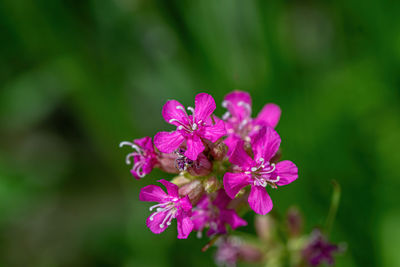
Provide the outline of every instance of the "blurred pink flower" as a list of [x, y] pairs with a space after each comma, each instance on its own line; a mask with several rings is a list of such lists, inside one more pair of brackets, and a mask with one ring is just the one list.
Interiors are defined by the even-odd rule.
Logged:
[[225, 144], [229, 147], [228, 156], [232, 153], [238, 141], [242, 140], [250, 142], [252, 137], [257, 133], [262, 126], [269, 126], [275, 128], [279, 121], [281, 113], [281, 109], [276, 104], [270, 103], [266, 104], [256, 118], [251, 118], [252, 108], [252, 101], [250, 96], [247, 92], [241, 91], [233, 91], [225, 96], [222, 106], [226, 108], [227, 112], [222, 117], [225, 123], [228, 136], [225, 140]]
[[193, 211], [192, 220], [194, 224], [194, 230], [200, 232], [206, 227], [210, 227], [206, 235], [211, 236], [217, 234], [227, 234], [226, 224], [230, 225], [232, 229], [236, 229], [238, 227], [247, 225], [247, 222], [238, 216], [235, 210], [226, 208], [231, 200], [226, 194], [224, 190], [220, 189], [217, 193], [215, 200], [211, 200], [209, 195], [204, 195], [197, 205]]

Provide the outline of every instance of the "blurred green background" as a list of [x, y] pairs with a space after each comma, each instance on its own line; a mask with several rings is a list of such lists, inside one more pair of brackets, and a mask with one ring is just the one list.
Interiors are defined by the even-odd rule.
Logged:
[[[177, 240], [174, 226], [161, 235], [153, 235], [145, 226], [149, 205], [138, 201], [138, 189], [160, 178], [169, 176], [156, 171], [141, 181], [134, 180], [124, 162], [127, 149], [118, 149], [119, 141], [154, 135], [159, 130], [171, 129], [161, 118], [161, 108], [167, 99], [175, 99], [192, 106], [196, 92], [212, 93], [218, 105], [217, 116], [224, 112], [220, 105], [224, 95], [234, 89], [248, 90], [253, 98], [253, 116], [268, 102], [278, 103], [284, 111], [277, 129], [282, 137], [283, 157], [294, 161], [299, 167], [300, 177], [294, 184], [272, 192], [275, 210], [283, 213], [292, 204], [299, 206], [306, 218], [306, 230], [323, 223], [328, 211], [332, 188], [330, 181], [337, 178], [342, 187], [342, 201], [331, 238], [333, 242], [347, 241], [348, 252], [338, 259], [338, 266], [399, 266], [400, 222], [399, 198], [400, 180], [400, 72], [400, 2], [351, 0], [327, 1], [235, 1], [221, 0], [175, 1], [115, 0], [94, 1], [68, 0], [1, 0], [0, 8], [0, 266], [213, 266], [213, 251], [199, 252], [206, 241], [197, 239], [194, 234], [187, 240]], [[253, 232], [251, 225], [242, 230]]]

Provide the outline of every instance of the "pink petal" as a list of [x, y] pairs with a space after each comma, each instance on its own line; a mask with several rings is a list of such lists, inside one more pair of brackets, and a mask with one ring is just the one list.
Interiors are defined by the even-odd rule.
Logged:
[[261, 158], [262, 158], [266, 161], [268, 161], [275, 155], [279, 148], [281, 141], [281, 139], [277, 132], [271, 127], [267, 126], [262, 128], [257, 135], [253, 138], [252, 142], [252, 146], [254, 154], [254, 159], [257, 160]]
[[178, 186], [164, 179], [161, 179], [156, 182], [159, 182], [165, 186], [167, 190], [168, 194], [169, 195], [175, 197], [179, 197], [178, 190], [179, 190]]
[[[166, 122], [174, 125], [177, 126], [182, 125], [175, 121], [171, 122], [169, 121], [173, 119], [177, 120], [185, 124], [189, 123], [188, 122], [187, 118], [187, 114], [183, 105], [177, 101], [175, 100], [170, 100], [166, 102], [166, 103], [163, 107], [162, 111], [162, 115]], [[180, 107], [183, 109], [178, 108], [176, 107]]]
[[194, 231], [202, 231], [208, 222], [210, 218], [209, 217], [207, 214], [200, 210], [198, 211], [194, 211], [191, 219], [193, 223], [194, 227], [193, 228]]
[[254, 211], [258, 214], [264, 215], [271, 211], [273, 205], [272, 201], [265, 188], [260, 186], [252, 186], [250, 194], [248, 199], [249, 205]]
[[238, 141], [241, 140], [239, 136], [235, 134], [233, 134], [229, 136], [224, 140], [224, 142], [227, 146], [228, 147], [228, 151], [227, 155], [229, 158], [232, 154], [236, 146]]
[[218, 189], [217, 195], [214, 201], [213, 200], [213, 204], [221, 209], [224, 209], [228, 205], [231, 200], [231, 199], [226, 193], [224, 190], [225, 189], [220, 189], [219, 191]]
[[177, 217], [177, 225], [178, 235], [178, 239], [186, 239], [193, 229], [194, 225], [190, 218], [190, 217], [182, 215], [181, 215]]
[[143, 177], [140, 177], [137, 173], [137, 172], [132, 169], [130, 171], [133, 176], [136, 180], [139, 180]]
[[226, 172], [223, 179], [224, 188], [227, 194], [230, 198], [234, 199], [237, 194], [241, 189], [249, 184], [249, 175], [247, 175], [243, 173], [232, 173]]
[[221, 210], [220, 212], [220, 216], [224, 222], [229, 224], [230, 225], [232, 229], [236, 229], [238, 227], [247, 225], [247, 222], [243, 219], [237, 215], [237, 213], [233, 210]]
[[[247, 92], [241, 91], [234, 91], [225, 96], [223, 104], [228, 110], [231, 115], [236, 118], [240, 121], [244, 119], [249, 118], [251, 114], [251, 109], [252, 101], [250, 96]], [[244, 103], [245, 105], [241, 104]]]
[[141, 189], [139, 196], [139, 200], [141, 201], [154, 202], [161, 202], [168, 196], [159, 186], [153, 185], [148, 185]]
[[258, 115], [256, 119], [256, 123], [259, 124], [272, 127], [275, 128], [279, 121], [281, 114], [281, 110], [279, 106], [275, 104], [271, 103], [265, 105]]
[[280, 179], [277, 183], [277, 185], [281, 186], [286, 185], [292, 182], [298, 178], [298, 169], [296, 165], [292, 162], [287, 160], [280, 162], [276, 164], [276, 169], [275, 173], [280, 177]]
[[153, 233], [158, 234], [162, 233], [168, 226], [169, 225], [164, 225], [164, 227], [162, 229], [160, 226], [162, 223], [168, 212], [169, 211], [163, 211], [165, 212], [161, 212], [157, 213], [154, 217], [153, 215], [153, 220], [149, 220], [152, 216], [149, 216], [146, 221], [146, 224], [147, 226]]
[[235, 165], [239, 166], [244, 170], [249, 168], [255, 164], [252, 158], [248, 155], [244, 149], [244, 142], [243, 140], [239, 140], [232, 154], [229, 159], [230, 162]]
[[199, 202], [197, 203], [196, 208], [197, 209], [206, 209], [208, 208], [210, 204], [210, 200], [207, 194], [204, 194], [201, 198]]
[[192, 209], [192, 205], [188, 196], [183, 197], [185, 198], [180, 199], [180, 206], [185, 213], [186, 214], [189, 216], [191, 213]]
[[183, 135], [178, 131], [175, 131], [171, 132], [158, 132], [154, 138], [154, 143], [155, 145], [161, 152], [166, 153], [171, 153], [177, 149], [182, 143], [184, 139]]
[[141, 147], [145, 150], [154, 151], [154, 149], [151, 137], [144, 137], [140, 139], [135, 139], [134, 142], [137, 145]]
[[216, 105], [214, 100], [212, 96], [208, 94], [204, 93], [201, 93], [195, 96], [195, 119], [198, 123], [200, 120], [204, 121], [209, 118], [216, 108]]
[[195, 135], [194, 135], [187, 138], [187, 149], [185, 152], [185, 156], [190, 159], [192, 160], [196, 160], [199, 154], [204, 151], [205, 148], [199, 136]]
[[215, 142], [226, 134], [225, 126], [225, 122], [221, 120], [220, 120], [214, 125], [210, 126], [206, 126], [201, 129], [203, 129], [202, 136], [206, 139], [210, 140], [211, 142]]
[[144, 164], [142, 168], [144, 174], [149, 174], [152, 170], [155, 164], [154, 159], [147, 159]]

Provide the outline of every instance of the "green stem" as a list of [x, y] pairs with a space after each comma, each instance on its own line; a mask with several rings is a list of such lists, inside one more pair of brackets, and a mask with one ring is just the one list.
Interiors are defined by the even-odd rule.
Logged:
[[336, 216], [340, 200], [341, 194], [341, 189], [339, 184], [336, 180], [332, 180], [333, 190], [330, 207], [325, 226], [325, 231], [327, 236], [329, 236]]

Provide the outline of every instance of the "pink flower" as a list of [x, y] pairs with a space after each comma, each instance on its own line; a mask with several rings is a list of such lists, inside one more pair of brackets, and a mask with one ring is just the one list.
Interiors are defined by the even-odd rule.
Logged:
[[134, 140], [133, 143], [125, 141], [120, 143], [120, 147], [125, 145], [130, 146], [134, 149], [134, 152], [130, 153], [126, 156], [126, 162], [128, 165], [131, 164], [131, 159], [133, 156], [133, 166], [131, 170], [132, 175], [137, 179], [143, 178], [143, 177], [151, 172], [154, 167], [158, 162], [157, 158], [157, 154], [155, 152], [151, 138], [152, 137], [145, 137], [143, 138]]
[[161, 183], [166, 187], [168, 194], [163, 191], [159, 186], [149, 185], [141, 189], [139, 197], [140, 201], [154, 202], [158, 202], [160, 203], [150, 207], [150, 211], [157, 209], [148, 218], [146, 222], [147, 226], [153, 233], [157, 234], [161, 233], [170, 225], [172, 220], [176, 218], [177, 219], [178, 239], [186, 239], [192, 230], [193, 228], [193, 223], [190, 218], [192, 214], [191, 215], [192, 206], [188, 197], [188, 196], [180, 198], [178, 191], [178, 186], [165, 180], [162, 179], [157, 181]]
[[251, 118], [252, 108], [252, 101], [250, 96], [247, 92], [239, 91], [234, 91], [226, 95], [222, 104], [228, 111], [223, 116], [224, 121], [225, 119], [228, 137], [225, 142], [229, 149], [228, 156], [232, 153], [238, 141], [243, 140], [249, 142], [251, 141], [252, 136], [254, 136], [262, 126], [269, 126], [275, 128], [279, 121], [281, 113], [280, 107], [272, 103], [266, 104], [256, 118]]
[[271, 127], [263, 127], [253, 139], [251, 143], [254, 156], [253, 158], [248, 155], [244, 149], [244, 143], [241, 139], [238, 143], [229, 160], [232, 164], [236, 165], [240, 168], [240, 172], [234, 173], [227, 172], [224, 176], [224, 187], [227, 193], [231, 198], [235, 198], [236, 195], [244, 186], [251, 185], [251, 189], [248, 201], [251, 208], [258, 214], [267, 214], [273, 207], [272, 201], [265, 188], [269, 185], [274, 188], [289, 184], [298, 178], [298, 170], [296, 166], [293, 162], [285, 160], [276, 164], [269, 162], [279, 149], [281, 140], [277, 132]]
[[320, 230], [316, 229], [311, 233], [310, 239], [307, 245], [303, 251], [303, 256], [311, 266], [317, 266], [325, 262], [328, 265], [334, 265], [335, 261], [333, 255], [334, 253], [343, 252], [343, 248], [340, 248], [338, 245], [330, 243], [327, 239], [321, 232]]
[[195, 208], [194, 207], [193, 213], [192, 220], [194, 224], [194, 230], [200, 232], [206, 227], [210, 227], [206, 235], [211, 236], [217, 234], [227, 234], [226, 224], [230, 225], [232, 229], [236, 229], [238, 227], [247, 225], [247, 222], [238, 216], [235, 210], [226, 208], [231, 200], [226, 194], [223, 189], [222, 189], [217, 192], [217, 195], [214, 201], [211, 200], [209, 195], [204, 195]]
[[195, 108], [190, 107], [186, 108], [191, 111], [192, 115], [188, 115], [183, 105], [175, 100], [170, 100], [163, 106], [162, 114], [165, 120], [169, 123], [177, 127], [175, 131], [169, 132], [161, 132], [157, 133], [154, 139], [155, 146], [162, 152], [167, 153], [171, 153], [177, 149], [185, 140], [186, 142], [187, 148], [185, 152], [185, 156], [192, 160], [196, 160], [198, 155], [205, 150], [202, 138], [215, 142], [220, 138], [226, 134], [224, 122], [218, 119], [214, 125], [212, 117], [211, 116], [216, 107], [215, 102], [211, 95], [204, 93], [200, 93], [195, 98]]

